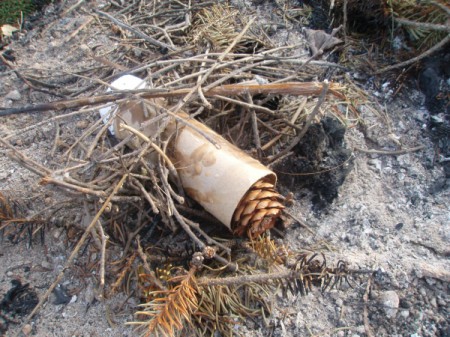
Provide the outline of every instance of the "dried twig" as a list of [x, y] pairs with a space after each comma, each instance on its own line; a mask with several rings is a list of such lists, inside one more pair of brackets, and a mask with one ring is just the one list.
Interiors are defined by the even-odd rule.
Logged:
[[5, 59], [1, 52], [0, 55], [0, 61], [7, 65], [15, 74], [31, 88], [37, 91], [38, 91], [51, 95], [59, 97], [65, 98], [65, 96], [57, 93], [48, 91], [48, 90], [37, 87], [29, 80], [24, 76], [14, 67], [12, 63]]
[[343, 25], [343, 30], [344, 40], [346, 44], [347, 42], [347, 32], [348, 26], [347, 28], [348, 16], [348, 0], [344, 0], [343, 7], [343, 22], [342, 27]]
[[50, 175], [43, 177], [40, 182], [41, 185], [55, 185], [75, 191], [84, 194], [89, 195], [93, 195], [100, 198], [102, 197], [106, 197], [106, 193], [102, 191], [96, 191], [90, 188], [83, 187], [81, 186], [58, 179], [54, 178]]
[[427, 23], [429, 22], [419, 22], [401, 18], [395, 18], [394, 21], [400, 24], [410, 26], [421, 28], [428, 30], [440, 31], [449, 32], [450, 34], [450, 25]]
[[100, 273], [100, 280], [99, 293], [102, 299], [103, 297], [104, 299], [105, 276], [105, 272], [106, 250], [106, 245], [109, 238], [109, 237], [105, 235], [101, 222], [98, 219], [98, 223], [97, 227], [100, 233], [101, 241], [101, 252]]
[[198, 279], [198, 284], [201, 286], [228, 286], [248, 284], [255, 283], [267, 283], [271, 281], [284, 279], [291, 278], [295, 278], [295, 272], [291, 270], [286, 270], [279, 272], [274, 273], [265, 273], [250, 275], [243, 275], [231, 277], [215, 278], [202, 278]]
[[141, 184], [139, 180], [135, 179], [133, 179], [134, 183], [136, 184], [143, 195], [150, 205], [152, 209], [152, 212], [156, 214], [159, 214], [159, 210], [157, 206], [156, 205], [156, 201], [153, 200], [152, 196], [146, 191], [145, 187]]
[[450, 8], [444, 4], [443, 4], [438, 1], [435, 1], [434, 0], [430, 1], [431, 4], [437, 7], [446, 12], [449, 17], [450, 15]]
[[373, 154], [392, 155], [400, 155], [412, 152], [415, 152], [424, 149], [425, 147], [424, 145], [420, 145], [412, 148], [393, 151], [388, 151], [372, 149], [365, 149], [358, 147], [354, 147], [354, 150], [365, 153], [369, 154]]
[[367, 283], [366, 290], [363, 296], [364, 305], [363, 316], [364, 325], [365, 331], [368, 337], [372, 337], [374, 336], [371, 329], [369, 320], [368, 309], [368, 301], [371, 285], [371, 281], [372, 277], [369, 277]]
[[299, 223], [300, 225], [301, 226], [308, 230], [311, 234], [315, 234], [314, 230], [313, 230], [303, 221], [299, 218], [288, 211], [286, 210], [285, 210], [282, 212], [291, 218], [295, 221]]
[[12, 150], [11, 157], [16, 160], [27, 168], [31, 171], [41, 176], [44, 176], [53, 172], [35, 161], [28, 157], [4, 139], [0, 138], [0, 143], [2, 144], [9, 149]]
[[373, 73], [376, 75], [382, 74], [382, 73], [400, 68], [404, 67], [419, 61], [430, 55], [434, 53], [443, 47], [448, 43], [450, 42], [450, 35], [449, 33], [446, 37], [434, 46], [421, 54], [415, 57], [403, 62], [383, 68]]
[[34, 316], [38, 312], [42, 306], [47, 300], [50, 295], [54, 289], [61, 281], [67, 269], [71, 266], [73, 261], [90, 233], [90, 230], [96, 226], [100, 217], [103, 213], [110, 202], [112, 198], [120, 189], [129, 175], [125, 174], [116, 185], [113, 190], [104, 203], [85, 230], [82, 236], [68, 258], [64, 266], [64, 267], [55, 280], [40, 299], [38, 303], [30, 314], [26, 318], [22, 325], [21, 329], [18, 330], [15, 336], [17, 337], [21, 334], [22, 329]]
[[[98, 96], [71, 100], [66, 100], [40, 104], [18, 108], [0, 110], [0, 117], [13, 114], [44, 111], [52, 110], [57, 111], [91, 105], [101, 104], [116, 101], [122, 99], [129, 98], [130, 94], [138, 94], [138, 97], [148, 99], [162, 97], [174, 97], [183, 96], [189, 93], [193, 89], [179, 89], [175, 90], [161, 89], [149, 89], [133, 91], [125, 91]], [[319, 95], [322, 91], [323, 85], [316, 82], [288, 82], [286, 83], [252, 84], [229, 84], [203, 91], [205, 96], [213, 96], [217, 95], [230, 96], [234, 96], [249, 93], [253, 95], [264, 94], [279, 94], [305, 96], [308, 95]], [[335, 96], [342, 99], [342, 95], [338, 92], [344, 88], [336, 83], [329, 83], [329, 91]]]

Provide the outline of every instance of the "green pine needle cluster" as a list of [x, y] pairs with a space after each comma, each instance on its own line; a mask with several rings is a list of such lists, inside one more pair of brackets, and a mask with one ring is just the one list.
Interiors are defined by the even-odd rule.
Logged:
[[33, 0], [2, 0], [0, 3], [0, 26], [4, 24], [15, 24], [21, 21], [21, 19], [35, 10], [35, 6]]
[[[395, 18], [402, 18], [421, 23], [438, 24], [445, 25], [450, 16], [442, 8], [447, 6], [444, 1], [435, 1], [423, 0], [419, 1], [415, 0], [387, 0], [388, 7], [389, 7]], [[443, 39], [447, 33], [443, 32], [435, 31], [423, 27], [409, 26], [403, 26], [409, 37], [419, 50], [425, 50], [431, 47]]]

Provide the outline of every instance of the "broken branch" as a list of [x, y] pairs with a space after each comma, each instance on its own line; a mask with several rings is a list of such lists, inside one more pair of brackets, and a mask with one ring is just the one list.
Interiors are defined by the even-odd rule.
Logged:
[[[149, 89], [133, 91], [123, 91], [99, 96], [69, 100], [62, 100], [49, 103], [38, 104], [30, 106], [8, 109], [0, 111], [0, 117], [20, 113], [35, 112], [52, 110], [57, 111], [90, 105], [94, 105], [106, 103], [126, 98], [132, 94], [136, 94], [141, 98], [145, 99], [162, 97], [163, 98], [183, 96], [189, 93], [193, 89], [187, 88], [173, 90], [163, 89]], [[248, 93], [252, 95], [263, 94], [278, 94], [302, 96], [313, 95], [318, 95], [322, 92], [323, 85], [317, 82], [287, 82], [285, 83], [253, 84], [232, 84], [216, 87], [209, 90], [204, 89], [203, 94], [208, 97], [217, 95], [228, 96], [234, 96]], [[333, 95], [339, 98], [343, 97], [340, 92], [343, 88], [339, 83], [330, 83], [329, 90]]]

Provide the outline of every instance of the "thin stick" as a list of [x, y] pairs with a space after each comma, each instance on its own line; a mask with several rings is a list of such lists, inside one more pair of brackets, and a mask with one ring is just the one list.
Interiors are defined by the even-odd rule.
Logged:
[[[207, 101], [207, 100], [204, 95], [201, 86], [199, 86], [198, 90], [198, 94], [200, 98], [203, 103], [208, 109], [212, 109], [213, 108], [211, 103]], [[201, 84], [202, 82], [202, 74], [199, 74], [197, 81], [197, 84]], [[202, 62], [200, 67], [200, 71], [203, 71], [205, 67], [206, 62]], [[209, 46], [205, 52], [205, 54], [209, 54]], [[204, 59], [206, 60], [209, 58], [207, 57], [209, 56], [205, 55]]]
[[268, 168], [271, 169], [278, 163], [285, 159], [294, 154], [294, 153], [295, 152], [291, 151], [284, 154], [284, 155], [279, 157], [273, 161], [268, 164], [267, 165]]
[[344, 0], [343, 9], [343, 28], [344, 40], [346, 44], [347, 42], [347, 25], [348, 19], [347, 14], [348, 14], [347, 10], [348, 4], [348, 0]]
[[[105, 134], [106, 130], [110, 127], [110, 123], [109, 122], [104, 124], [94, 138], [94, 139], [91, 143], [87, 151], [85, 156], [85, 160], [89, 160], [90, 159], [95, 148], [100, 140], [101, 137], [105, 136]], [[101, 119], [99, 120], [97, 120], [94, 124], [94, 126], [97, 126], [97, 123], [101, 123], [99, 122], [103, 120]]]
[[415, 57], [403, 62], [383, 68], [373, 73], [373, 74], [378, 75], [385, 72], [404, 67], [419, 61], [424, 58], [434, 53], [443, 47], [448, 43], [450, 42], [450, 34], [448, 34], [445, 38], [434, 46], [423, 53]]
[[273, 273], [268, 273], [249, 275], [245, 275], [232, 277], [214, 278], [205, 278], [205, 277], [198, 279], [198, 285], [203, 286], [227, 286], [247, 284], [256, 283], [266, 283], [275, 280], [285, 279], [290, 278], [295, 276], [294, 272], [290, 270], [287, 270], [279, 272]]
[[159, 290], [165, 290], [167, 289], [160, 280], [156, 277], [155, 272], [151, 269], [149, 264], [148, 261], [148, 257], [146, 253], [144, 251], [141, 245], [139, 234], [138, 236], [137, 234], [136, 239], [138, 246], [137, 251], [143, 263], [144, 270], [146, 271], [147, 275], [150, 275], [152, 279], [152, 282], [157, 286]]
[[403, 25], [416, 27], [421, 28], [428, 30], [450, 32], [450, 25], [440, 24], [436, 24], [424, 22], [411, 21], [411, 20], [400, 18], [395, 18], [394, 21]]
[[95, 191], [92, 189], [72, 184], [61, 180], [55, 179], [49, 175], [50, 176], [45, 176], [41, 179], [40, 184], [42, 185], [46, 185], [50, 184], [55, 185], [75, 191], [79, 192], [83, 194], [93, 195], [97, 197], [104, 197], [106, 196], [105, 192], [101, 191]]
[[101, 253], [100, 274], [100, 281], [99, 292], [102, 299], [104, 298], [105, 276], [105, 272], [106, 250], [106, 245], [109, 238], [109, 237], [105, 235], [101, 222], [98, 219], [98, 225], [97, 227], [100, 233], [101, 239]]
[[159, 210], [151, 197], [139, 180], [135, 179], [133, 179], [134, 182], [138, 187], [143, 195], [150, 205], [154, 214], [159, 214]]
[[[91, 236], [94, 242], [94, 243], [101, 252], [102, 245], [100, 239], [99, 241], [97, 230], [96, 232], [95, 228], [93, 228], [89, 231], [91, 232]], [[86, 219], [91, 219], [92, 217], [89, 211], [87, 200], [84, 200], [83, 203]]]
[[315, 232], [305, 223], [299, 218], [295, 216], [291, 213], [286, 210], [283, 210], [283, 213], [287, 215], [292, 218], [292, 219], [296, 221], [303, 227], [308, 230], [311, 234], [315, 234]]
[[[262, 156], [261, 141], [258, 128], [258, 122], [255, 110], [251, 108], [250, 112], [251, 122], [252, 126], [253, 136], [256, 147], [258, 158], [260, 160]], [[252, 95], [248, 94], [247, 95], [247, 99], [249, 103], [253, 105]]]
[[201, 229], [199, 223], [193, 221], [186, 218], [184, 218], [187, 224], [188, 224], [192, 227], [197, 231], [205, 238], [208, 245], [215, 245], [221, 248], [226, 252], [229, 254], [231, 253], [231, 249], [230, 248], [225, 246], [212, 238]]
[[[106, 103], [128, 98], [130, 94], [139, 93], [139, 97], [147, 99], [161, 97], [165, 98], [183, 96], [194, 90], [187, 88], [174, 90], [162, 89], [152, 89], [124, 91], [112, 93], [104, 95], [70, 100], [64, 100], [28, 106], [17, 108], [0, 110], [0, 117], [20, 113], [44, 111], [52, 110], [57, 111], [90, 105], [94, 105]], [[207, 90], [202, 91], [206, 97], [215, 95], [230, 96], [242, 95], [248, 92], [253, 95], [264, 94], [280, 94], [301, 96], [318, 95], [322, 92], [323, 85], [317, 82], [288, 82], [284, 83], [254, 84], [230, 84], [217, 87]], [[330, 83], [329, 88], [330, 93], [339, 98], [344, 98], [339, 92], [344, 88], [336, 83]]]
[[[86, 19], [84, 23], [79, 26], [79, 27], [63, 40], [62, 45], [65, 45], [72, 39], [82, 30], [88, 26], [94, 19], [94, 17], [90, 17]], [[127, 70], [125, 69], [119, 69], [122, 70]], [[83, 1], [85, 0], [81, 0]], [[63, 15], [62, 17], [64, 17]]]
[[372, 149], [365, 149], [357, 147], [354, 147], [354, 150], [369, 154], [373, 154], [392, 155], [400, 155], [412, 152], [415, 152], [424, 149], [425, 147], [424, 145], [420, 145], [412, 148], [393, 151], [387, 151]]
[[[21, 129], [15, 130], [15, 133], [13, 133], [5, 137], [4, 136], [4, 140], [8, 140], [16, 136], [23, 135], [24, 133], [43, 125], [47, 125], [49, 123], [59, 120], [86, 113], [93, 111], [97, 111], [102, 108], [111, 106], [114, 103], [106, 103], [106, 104], [95, 107], [90, 108], [83, 110], [79, 110], [66, 114], [58, 115], [44, 120], [40, 122]], [[1, 111], [0, 111], [0, 117], [1, 115]]]
[[363, 296], [364, 305], [363, 316], [364, 326], [367, 337], [372, 337], [374, 336], [371, 330], [369, 319], [368, 310], [368, 301], [371, 284], [371, 281], [372, 277], [369, 277], [367, 283], [366, 290]]
[[[85, 139], [85, 138], [94, 133], [94, 132], [97, 128], [101, 128], [106, 129], [102, 119], [100, 118], [92, 125], [85, 131], [84, 131], [82, 135], [76, 139], [65, 152], [62, 156], [66, 156], [70, 154], [75, 147]], [[92, 142], [90, 148], [92, 148], [92, 145], [96, 146], [99, 138], [100, 138], [103, 133], [102, 132], [98, 132], [95, 138], [94, 142]], [[85, 159], [86, 159], [90, 158], [86, 154]], [[89, 154], [90, 149], [88, 149], [87, 153]], [[98, 125], [102, 125], [101, 127]]]
[[91, 222], [85, 230], [82, 236], [73, 250], [71, 254], [65, 263], [64, 267], [55, 280], [40, 299], [38, 303], [34, 308], [32, 312], [28, 315], [22, 325], [21, 329], [18, 330], [15, 336], [17, 337], [21, 334], [22, 329], [34, 316], [46, 301], [54, 289], [60, 282], [64, 275], [66, 270], [70, 267], [73, 261], [90, 233], [90, 231], [97, 223], [100, 217], [103, 213], [106, 208], [109, 204], [112, 198], [120, 189], [127, 178], [129, 174], [124, 174], [104, 203], [100, 209], [94, 217]]
[[155, 103], [154, 105], [158, 107], [158, 109], [174, 118], [177, 122], [179, 122], [184, 125], [191, 128], [207, 140], [212, 144], [218, 149], [220, 149], [221, 148], [219, 144], [210, 136], [200, 128], [195, 125], [195, 124], [190, 122], [191, 117], [183, 117], [178, 114], [173, 112], [169, 110], [165, 107], [161, 105], [159, 105]]
[[23, 81], [31, 88], [37, 91], [39, 91], [47, 94], [56, 96], [61, 97], [66, 97], [63, 95], [61, 95], [55, 92], [51, 92], [45, 89], [39, 88], [34, 85], [14, 67], [12, 63], [5, 59], [5, 58], [0, 52], [0, 61], [1, 61], [9, 67], [16, 75], [18, 77]]
[[220, 95], [215, 95], [214, 98], [217, 98], [221, 100], [235, 104], [240, 105], [249, 109], [254, 109], [252, 110], [258, 111], [271, 115], [275, 116], [276, 114], [274, 111], [268, 108], [258, 105], [245, 102], [235, 99]]
[[67, 15], [68, 14], [79, 7], [80, 6], [81, 6], [84, 1], [85, 3], [85, 0], [79, 0], [78, 2], [63, 12], [60, 16], [62, 18], [66, 17]]
[[35, 161], [31, 159], [17, 149], [7, 141], [1, 138], [0, 139], [0, 143], [1, 143], [9, 149], [13, 151], [11, 155], [14, 159], [22, 163], [26, 167], [33, 172], [41, 176], [44, 176], [53, 172]]
[[51, 151], [51, 156], [53, 157], [57, 149], [59, 142], [59, 136], [60, 130], [59, 123], [54, 123], [55, 127], [55, 133], [54, 144]]
[[[172, 198], [168, 197], [167, 200], [168, 206], [170, 210], [177, 220], [179, 224], [182, 228], [200, 249], [203, 250], [206, 246], [204, 242], [198, 238], [192, 230], [189, 224], [187, 223], [185, 218], [180, 214], [178, 210], [175, 206]], [[229, 261], [217, 254], [215, 254], [214, 259], [221, 263], [225, 266], [232, 271], [237, 270], [237, 265]], [[167, 194], [170, 194], [168, 186], [168, 182], [165, 180], [165, 176], [166, 175], [162, 174], [162, 182]], [[162, 173], [163, 168], [160, 164], [159, 168]]]
[[437, 1], [431, 1], [430, 3], [437, 7], [446, 12], [449, 17], [450, 15], [450, 8], [449, 8], [444, 4], [442, 4]]

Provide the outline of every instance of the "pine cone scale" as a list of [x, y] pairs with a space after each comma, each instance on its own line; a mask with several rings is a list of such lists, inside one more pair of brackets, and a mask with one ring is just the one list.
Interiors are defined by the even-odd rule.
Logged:
[[253, 185], [249, 192], [243, 197], [236, 209], [233, 218], [233, 232], [237, 235], [242, 235], [246, 234], [252, 238], [259, 235], [268, 229], [272, 228], [275, 224], [276, 219], [280, 216], [284, 206], [282, 203], [283, 198], [276, 192], [273, 184], [269, 182], [259, 181]]

